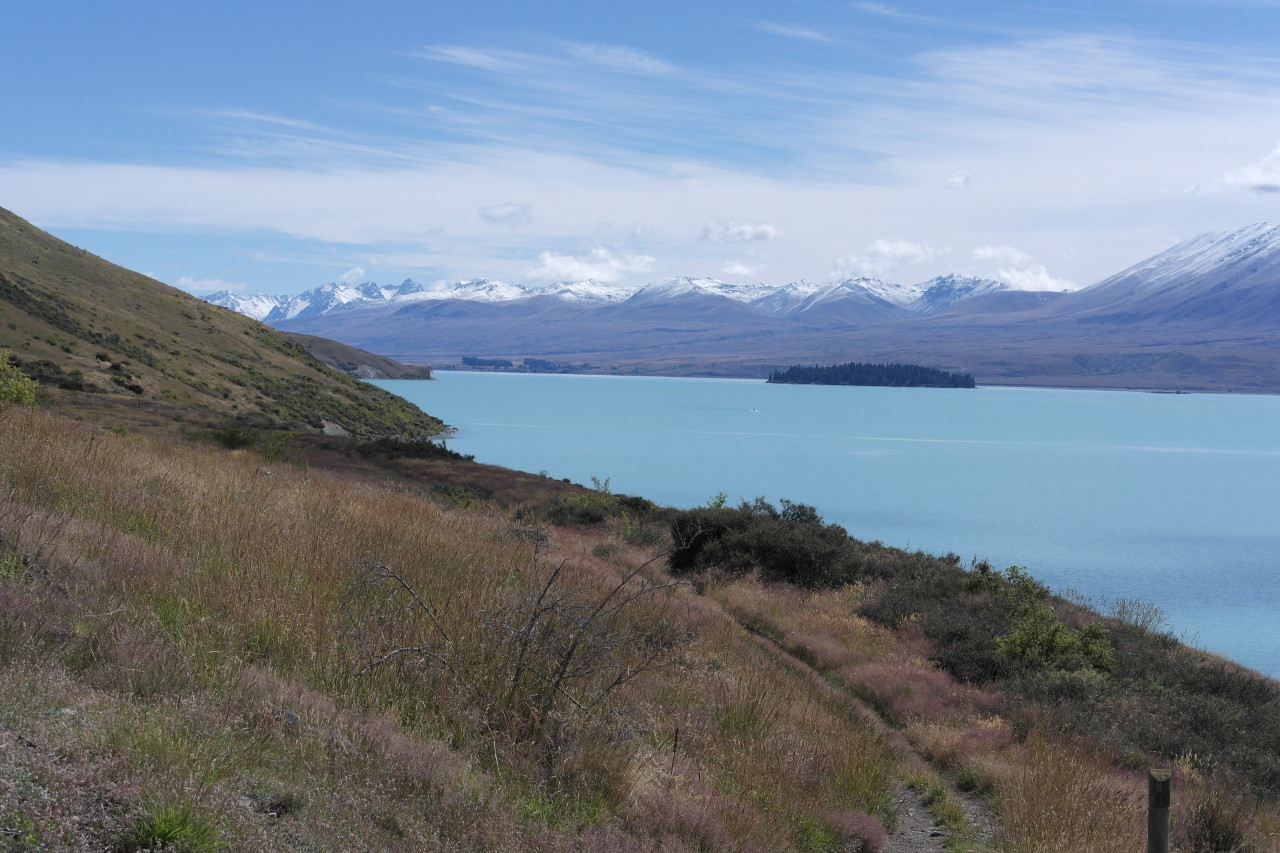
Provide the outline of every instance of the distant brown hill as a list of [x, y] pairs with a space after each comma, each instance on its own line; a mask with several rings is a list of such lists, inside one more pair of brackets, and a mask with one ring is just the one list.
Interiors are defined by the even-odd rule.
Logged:
[[400, 398], [328, 367], [302, 344], [265, 325], [118, 266], [66, 243], [0, 208], [0, 349], [7, 349], [62, 408], [133, 425], [176, 423], [195, 425], [240, 421], [249, 425], [318, 431], [335, 424], [350, 434], [373, 436], [424, 436], [442, 433], [445, 425]]
[[300, 344], [308, 353], [326, 366], [350, 376], [362, 379], [389, 379], [430, 380], [434, 378], [432, 368], [421, 365], [407, 365], [388, 358], [325, 338], [297, 333], [285, 333], [286, 337]]

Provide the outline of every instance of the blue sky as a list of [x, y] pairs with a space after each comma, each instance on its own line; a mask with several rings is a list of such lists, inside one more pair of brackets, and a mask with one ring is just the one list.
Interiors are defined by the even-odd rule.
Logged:
[[949, 272], [991, 276], [1032, 288], [1085, 287], [1185, 238], [1280, 217], [1280, 2], [831, 2], [808, 0], [618, 4], [563, 2], [183, 2], [49, 2], [6, 9], [0, 67], [0, 205], [90, 251], [188, 290], [291, 293], [329, 281], [429, 282], [484, 277], [535, 285], [588, 278], [630, 286], [677, 274], [776, 284], [868, 275], [909, 284]]

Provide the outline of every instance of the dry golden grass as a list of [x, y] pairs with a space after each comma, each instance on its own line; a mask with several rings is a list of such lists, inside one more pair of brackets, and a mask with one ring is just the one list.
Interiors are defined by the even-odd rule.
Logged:
[[[356, 484], [283, 466], [265, 467], [259, 457], [99, 430], [28, 410], [0, 409], [0, 531], [13, 543], [0, 564], [0, 684], [6, 698], [0, 734], [12, 748], [0, 763], [0, 821], [17, 849], [99, 849], [165, 822], [182, 822], [207, 849], [689, 850], [874, 850], [893, 817], [891, 795], [901, 756], [884, 737], [762, 648], [720, 607], [667, 578], [641, 549], [620, 545], [590, 556], [599, 537], [558, 532], [551, 549], [537, 547], [500, 512], [450, 510], [401, 488]], [[580, 662], [552, 692], [544, 688], [570, 637]], [[363, 586], [353, 583], [373, 566], [388, 567]]]
[[[855, 615], [863, 589], [810, 592], [746, 580], [708, 584], [703, 595], [670, 580], [650, 550], [587, 531], [555, 530], [548, 545], [496, 507], [459, 511], [396, 486], [265, 464], [259, 456], [100, 430], [29, 410], [0, 408], [0, 823], [11, 850], [100, 850], [176, 822], [190, 830], [188, 849], [831, 851], [879, 849], [893, 821], [895, 785], [909, 778], [942, 817], [954, 850], [984, 850], [947, 785], [983, 794], [996, 813], [1001, 852], [1140, 849], [1145, 782], [1085, 742], [1067, 740], [1035, 722], [1014, 728], [999, 696], [953, 682], [928, 661], [929, 644], [911, 625], [895, 633]], [[1275, 849], [1280, 820], [1274, 808], [1242, 797], [1189, 755], [1177, 768], [1174, 836], [1178, 851]]]

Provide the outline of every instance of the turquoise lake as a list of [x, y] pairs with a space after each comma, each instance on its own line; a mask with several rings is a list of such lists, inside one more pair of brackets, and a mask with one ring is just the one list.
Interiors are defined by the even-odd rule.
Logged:
[[762, 497], [808, 503], [856, 537], [933, 553], [987, 559], [995, 566], [1021, 565], [1058, 591], [1075, 590], [1090, 597], [1135, 598], [1154, 603], [1166, 613], [1173, 634], [1280, 678], [1280, 397], [994, 388], [967, 390], [768, 385], [763, 381], [439, 372], [437, 382], [377, 381], [459, 430], [448, 446], [485, 462], [590, 484], [592, 476], [609, 480], [612, 489], [681, 508], [704, 504], [722, 490], [732, 501]]

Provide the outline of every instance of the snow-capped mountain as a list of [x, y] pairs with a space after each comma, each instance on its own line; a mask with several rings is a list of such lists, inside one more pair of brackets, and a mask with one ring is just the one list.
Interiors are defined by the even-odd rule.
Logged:
[[280, 297], [270, 296], [266, 294], [240, 294], [230, 291], [223, 290], [212, 293], [204, 298], [207, 302], [227, 308], [236, 312], [263, 322], [279, 305]]
[[673, 277], [636, 287], [621, 287], [594, 281], [560, 282], [544, 288], [480, 279], [423, 285], [407, 280], [396, 286], [329, 284], [288, 298], [217, 293], [209, 300], [267, 321], [281, 330], [323, 336], [405, 361], [455, 365], [464, 355], [516, 358], [531, 357], [631, 370], [709, 375], [763, 375], [774, 368], [807, 361], [902, 361], [962, 370], [991, 381], [1094, 387], [1172, 387], [1280, 391], [1280, 227], [1258, 225], [1187, 240], [1085, 290], [1035, 293], [996, 280], [950, 275], [907, 285], [870, 278], [782, 284], [734, 284], [710, 277]]
[[774, 289], [762, 284], [752, 284], [738, 285], [711, 278], [673, 277], [648, 284], [633, 290], [625, 301], [634, 304], [642, 304], [662, 300], [696, 297], [719, 297], [745, 304], [750, 304], [770, 293]]
[[861, 277], [850, 281], [877, 298], [903, 308], [908, 308], [924, 291], [928, 283], [908, 285], [886, 282], [880, 279]]
[[1125, 288], [1134, 293], [1155, 291], [1170, 285], [1211, 276], [1237, 283], [1244, 276], [1275, 282], [1280, 264], [1280, 227], [1265, 223], [1258, 223], [1233, 231], [1207, 233], [1180, 243], [1089, 288], [1094, 293]]
[[876, 279], [858, 278], [828, 284], [814, 291], [788, 312], [785, 316], [819, 324], [846, 324], [893, 319], [906, 313], [902, 307], [881, 295], [895, 292], [885, 283]]
[[940, 276], [916, 286], [923, 289], [913, 301], [904, 306], [916, 314], [927, 315], [935, 313], [949, 307], [962, 299], [1014, 289], [1009, 284], [995, 280], [951, 274], [944, 276]]
[[370, 282], [355, 285], [343, 283], [330, 283], [290, 296], [271, 296], [264, 294], [238, 294], [227, 291], [219, 291], [204, 298], [209, 302], [268, 323], [297, 318], [319, 316], [347, 306], [380, 304], [396, 300], [403, 300], [424, 293], [425, 287], [407, 278], [401, 285], [385, 286]]
[[796, 281], [779, 286], [760, 283], [735, 284], [708, 277], [670, 277], [638, 287], [622, 287], [591, 280], [563, 282], [540, 288], [481, 278], [426, 286], [408, 279], [396, 285], [330, 283], [292, 296], [243, 295], [221, 291], [206, 300], [269, 323], [298, 321], [342, 312], [344, 317], [365, 309], [393, 309], [413, 303], [448, 301], [500, 305], [540, 298], [582, 308], [609, 306], [691, 306], [696, 298], [699, 312], [713, 312], [717, 300], [726, 300], [761, 316], [799, 321], [810, 326], [860, 325], [936, 314], [979, 296], [963, 313], [1006, 313], [1043, 308], [1056, 316], [1074, 315], [1080, 322], [1128, 322], [1158, 316], [1168, 320], [1229, 311], [1255, 323], [1276, 311], [1275, 282], [1280, 279], [1280, 227], [1260, 223], [1235, 231], [1203, 235], [1184, 242], [1066, 299], [1016, 300], [1020, 289], [1001, 281], [953, 274], [910, 285], [863, 277], [833, 282]]
[[1280, 320], [1280, 227], [1263, 223], [1232, 231], [1206, 234], [1180, 243], [1057, 304], [1059, 313], [1087, 323], [1125, 324], [1153, 321], [1161, 323], [1223, 321], [1246, 327], [1274, 327]]
[[432, 299], [463, 299], [482, 302], [502, 302], [525, 298], [530, 295], [529, 290], [521, 285], [480, 278], [464, 281], [449, 285], [439, 284], [429, 288], [421, 288], [415, 292], [394, 296], [389, 301], [405, 301], [406, 296], [414, 301]]
[[631, 290], [600, 283], [592, 279], [577, 282], [566, 282], [555, 284], [534, 293], [538, 295], [551, 296], [573, 304], [604, 304], [623, 301], [633, 294]]
[[[638, 287], [621, 287], [590, 280], [557, 283], [540, 289], [483, 278], [425, 286], [408, 279], [398, 285], [385, 286], [370, 282], [359, 284], [330, 283], [291, 296], [245, 295], [222, 291], [206, 297], [207, 301], [269, 323], [323, 315], [338, 310], [434, 300], [460, 300], [495, 303], [549, 296], [567, 303], [586, 306], [628, 302], [635, 305], [692, 297], [717, 297], [743, 304], [770, 316], [786, 317], [804, 315], [811, 320], [845, 302], [866, 306], [891, 305], [911, 310], [927, 289], [943, 279], [912, 285], [900, 285], [866, 277], [836, 282], [799, 281], [777, 286], [760, 283], [735, 284], [712, 278], [672, 277]], [[957, 286], [952, 301], [969, 294]], [[972, 289], [973, 294], [986, 291]]]
[[777, 316], [788, 316], [793, 312], [815, 293], [828, 285], [824, 283], [801, 280], [771, 289], [773, 290], [753, 301], [752, 305], [765, 312]]

